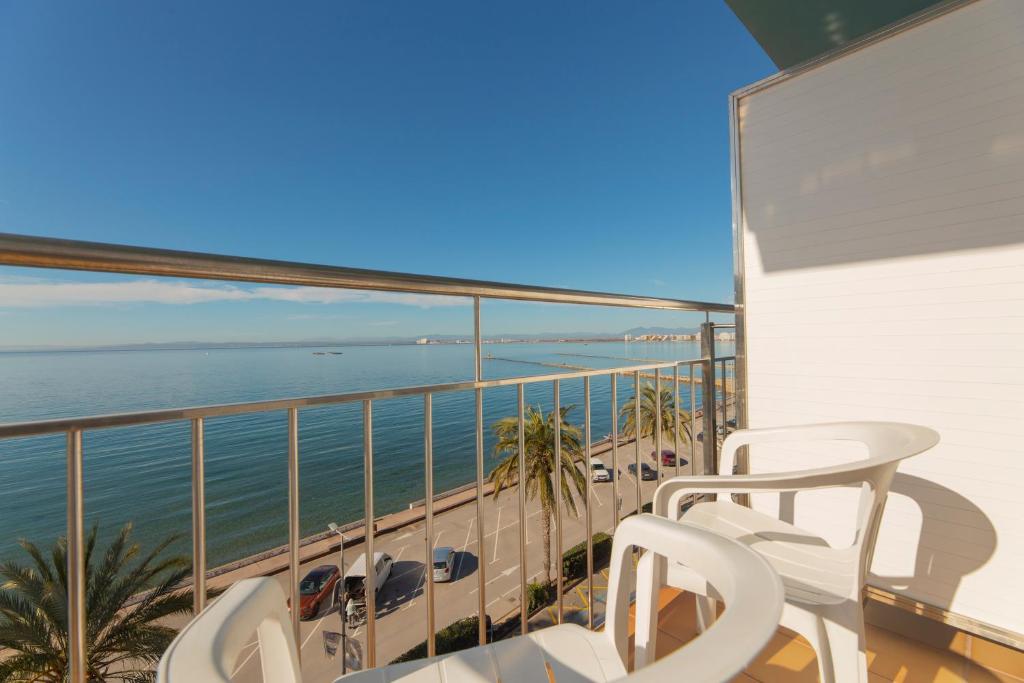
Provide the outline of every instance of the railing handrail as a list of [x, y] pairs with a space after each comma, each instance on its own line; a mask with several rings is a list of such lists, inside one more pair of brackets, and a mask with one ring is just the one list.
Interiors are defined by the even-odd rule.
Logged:
[[0, 439], [35, 436], [67, 432], [73, 430], [88, 430], [130, 426], [282, 410], [323, 406], [428, 394], [456, 392], [597, 376], [627, 374], [705, 363], [705, 358], [660, 363], [524, 376], [487, 380], [444, 383], [276, 399], [106, 414], [0, 424]]
[[111, 244], [0, 233], [0, 265], [76, 270], [168, 277], [176, 277], [300, 286], [323, 287], [570, 304], [578, 304], [733, 314], [735, 306], [728, 304], [567, 289], [303, 263]]

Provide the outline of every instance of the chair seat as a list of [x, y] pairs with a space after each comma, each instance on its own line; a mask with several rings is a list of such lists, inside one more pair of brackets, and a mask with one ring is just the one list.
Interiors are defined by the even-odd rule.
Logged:
[[627, 674], [616, 652], [601, 633], [592, 632], [571, 623], [542, 629], [522, 638], [515, 638], [431, 658], [353, 673], [336, 680], [346, 683], [460, 683], [509, 683], [517, 681], [547, 681], [552, 679], [558, 683], [606, 682], [623, 677]]
[[[765, 557], [781, 576], [788, 600], [813, 604], [838, 604], [850, 599], [849, 591], [855, 580], [857, 569], [857, 553], [851, 548], [833, 549], [822, 537], [773, 517], [726, 500], [697, 503], [683, 515], [683, 520], [735, 539], [751, 547]], [[702, 593], [706, 582], [683, 565], [669, 564], [668, 584]]]

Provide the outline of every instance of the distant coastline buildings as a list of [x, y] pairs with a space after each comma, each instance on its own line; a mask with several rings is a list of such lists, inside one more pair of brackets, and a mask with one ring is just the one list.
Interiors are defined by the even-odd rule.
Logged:
[[628, 342], [632, 341], [639, 342], [669, 342], [692, 341], [697, 339], [697, 334], [646, 334], [638, 335], [624, 334], [624, 341]]

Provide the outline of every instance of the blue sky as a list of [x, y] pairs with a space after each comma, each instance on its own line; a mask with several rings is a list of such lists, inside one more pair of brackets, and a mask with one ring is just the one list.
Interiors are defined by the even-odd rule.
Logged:
[[[255, 3], [8, 2], [0, 6], [0, 231], [474, 278], [718, 301], [732, 300], [727, 93], [775, 70], [722, 0], [658, 2], [330, 2], [289, 5]], [[261, 340], [464, 332], [471, 329], [469, 308], [446, 301], [313, 292], [284, 294], [267, 289], [44, 271], [0, 269], [0, 346], [190, 340]], [[685, 315], [491, 303], [485, 309], [486, 332], [615, 331], [638, 324], [690, 325]]]

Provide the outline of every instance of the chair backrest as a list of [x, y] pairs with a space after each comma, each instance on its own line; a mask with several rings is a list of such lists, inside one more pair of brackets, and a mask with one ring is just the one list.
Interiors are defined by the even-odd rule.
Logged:
[[259, 636], [263, 680], [278, 683], [301, 683], [301, 677], [296, 645], [291, 626], [285, 594], [279, 583], [270, 577], [240, 580], [184, 627], [165, 652], [158, 666], [157, 683], [229, 683], [239, 655], [255, 633]]
[[853, 421], [743, 430], [731, 433], [723, 443], [719, 471], [725, 476], [733, 473], [737, 450], [743, 446], [771, 443], [802, 443], [820, 441], [854, 441], [865, 445], [868, 454], [866, 458], [826, 468], [810, 468], [799, 473], [787, 472], [778, 476], [800, 474], [807, 478], [807, 489], [841, 485], [859, 485], [861, 489], [852, 548], [857, 560], [856, 584], [850, 588], [857, 595], [863, 586], [871, 560], [888, 492], [900, 461], [928, 450], [939, 442], [939, 434], [930, 428], [905, 423], [870, 421]]
[[[651, 683], [682, 678], [696, 683], [731, 680], [745, 668], [776, 632], [783, 606], [785, 593], [781, 579], [765, 558], [744, 544], [688, 523], [677, 523], [654, 515], [645, 514], [624, 519], [616, 529], [612, 549], [605, 629], [604, 633], [625, 664], [628, 657], [629, 586], [624, 580], [633, 573], [632, 550], [635, 545], [669, 561], [684, 564], [698, 573], [717, 590], [726, 606], [723, 616], [699, 637], [660, 660], [629, 675], [626, 680], [632, 683]], [[638, 601], [658, 593], [638, 583], [636, 591]], [[639, 573], [638, 582], [652, 581], [652, 574]]]

